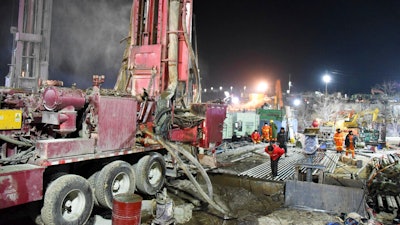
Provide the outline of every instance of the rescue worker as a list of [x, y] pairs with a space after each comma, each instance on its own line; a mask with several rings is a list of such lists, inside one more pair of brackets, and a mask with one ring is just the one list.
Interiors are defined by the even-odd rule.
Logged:
[[350, 130], [348, 134], [347, 134], [345, 139], [346, 153], [345, 155], [348, 156], [349, 153], [351, 153], [353, 160], [355, 157], [355, 153], [356, 137], [352, 134], [354, 133]]
[[262, 137], [263, 141], [268, 142], [270, 141], [270, 136], [271, 128], [268, 124], [268, 123], [265, 122], [261, 130], [262, 132]]
[[272, 176], [275, 177], [278, 175], [278, 162], [280, 158], [285, 152], [283, 149], [276, 145], [271, 143], [270, 141], [270, 145], [268, 145], [265, 149], [265, 151], [270, 157], [271, 166]]
[[277, 131], [277, 126], [272, 119], [271, 121], [270, 119], [270, 141], [274, 141], [278, 140], [276, 139]]
[[261, 142], [261, 137], [259, 132], [257, 131], [259, 130], [254, 130], [254, 131], [251, 135], [252, 142], [255, 144], [257, 144]]
[[289, 156], [287, 154], [287, 146], [288, 136], [286, 132], [285, 133], [285, 129], [286, 128], [282, 127], [281, 126], [280, 131], [277, 135], [277, 140], [279, 144], [279, 147], [283, 149], [284, 149], [285, 153], [285, 157]]
[[334, 135], [334, 137], [333, 137], [336, 148], [337, 153], [342, 153], [343, 149], [343, 136], [339, 127], [337, 130], [336, 128], [336, 133]]

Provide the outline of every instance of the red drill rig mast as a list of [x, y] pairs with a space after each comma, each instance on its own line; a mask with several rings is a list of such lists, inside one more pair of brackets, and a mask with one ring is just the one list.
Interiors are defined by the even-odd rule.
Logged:
[[101, 89], [105, 77], [97, 75], [93, 76], [93, 86], [85, 90], [61, 87], [62, 82], [44, 81], [38, 93], [16, 89], [0, 89], [1, 106], [0, 113], [0, 140], [2, 147], [0, 157], [0, 210], [22, 204], [42, 204], [41, 218], [45, 224], [84, 224], [88, 219], [94, 206], [111, 208], [113, 196], [117, 194], [137, 191], [146, 195], [154, 196], [164, 185], [166, 176], [173, 178], [186, 175], [190, 180], [195, 180], [187, 164], [194, 165], [207, 182], [207, 191], [202, 191], [199, 185], [195, 185], [206, 200], [218, 210], [225, 213], [212, 199], [212, 188], [207, 175], [197, 159], [199, 152], [205, 151], [204, 158], [213, 159], [213, 149], [222, 142], [222, 127], [226, 111], [226, 105], [200, 103], [200, 80], [190, 41], [192, 9], [193, 2], [189, 0], [134, 0], [132, 6], [130, 35], [117, 81], [114, 90]]

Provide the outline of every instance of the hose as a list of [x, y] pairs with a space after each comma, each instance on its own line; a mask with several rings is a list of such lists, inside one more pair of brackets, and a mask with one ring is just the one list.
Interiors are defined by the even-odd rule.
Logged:
[[[189, 170], [180, 157], [176, 154], [175, 153], [171, 147], [167, 145], [168, 144], [162, 141], [160, 143], [166, 148], [177, 161], [180, 165], [183, 170], [190, 180], [194, 185], [199, 192], [202, 197], [213, 207], [220, 212], [225, 215], [228, 216], [228, 212], [227, 212], [215, 202], [212, 199], [212, 189], [210, 189], [211, 183], [207, 173], [205, 177], [201, 171], [204, 170], [201, 166], [199, 167], [198, 168], [206, 181], [209, 193], [209, 195], [207, 195], [197, 182], [194, 177], [190, 172]], [[180, 150], [176, 150], [180, 153], [185, 152], [181, 150]], [[193, 155], [191, 157], [194, 159]], [[195, 161], [190, 160], [193, 162]]]
[[[193, 69], [195, 77], [196, 83], [198, 85], [198, 89], [195, 96], [194, 97], [194, 103], [199, 103], [201, 99], [200, 98], [201, 87], [200, 78], [200, 74], [199, 74], [197, 62], [195, 54], [193, 49], [190, 43], [187, 30], [186, 23], [186, 13], [184, 13], [182, 17], [182, 25], [184, 38], [190, 54], [190, 58], [192, 63], [194, 67], [194, 69]], [[184, 3], [184, 7], [186, 7], [185, 6], [186, 0]], [[185, 12], [185, 8], [183, 10], [183, 12]]]
[[20, 152], [21, 153], [16, 154], [4, 159], [0, 159], [0, 164], [17, 164], [21, 162], [22, 161], [27, 160], [32, 157], [34, 156], [34, 151], [35, 147], [33, 146], [31, 146], [28, 150]]
[[[179, 6], [180, 2], [176, 0], [171, 0], [169, 8], [169, 18], [168, 23], [169, 31], [168, 36], [169, 40], [168, 49], [168, 84], [167, 88], [161, 95], [161, 100], [168, 101], [172, 98], [175, 93], [177, 87], [178, 77], [178, 34], [176, 33], [178, 29], [179, 13]], [[160, 101], [161, 104], [167, 104], [161, 101]]]
[[29, 147], [33, 145], [31, 143], [19, 141], [9, 137], [10, 136], [2, 135], [0, 133], [0, 139], [7, 142], [20, 146], [22, 146]]
[[[166, 148], [167, 151], [175, 158], [182, 169], [199, 192], [202, 197], [213, 207], [220, 212], [224, 214], [224, 216], [229, 217], [228, 215], [229, 213], [215, 202], [212, 198], [213, 197], [213, 193], [211, 181], [206, 172], [199, 162], [189, 153], [177, 147], [175, 148], [171, 147], [172, 143], [168, 143], [160, 137], [156, 136], [146, 129], [145, 132], [153, 137], [157, 141]], [[194, 163], [197, 168], [207, 184], [208, 192], [208, 196], [200, 186], [191, 173], [185, 164], [182, 160], [176, 153], [176, 151], [184, 156], [188, 159], [193, 163]]]

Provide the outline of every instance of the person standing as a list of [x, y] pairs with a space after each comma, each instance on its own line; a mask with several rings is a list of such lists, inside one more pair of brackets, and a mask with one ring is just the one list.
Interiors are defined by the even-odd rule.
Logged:
[[278, 175], [278, 162], [280, 158], [285, 152], [284, 150], [275, 144], [269, 144], [265, 149], [265, 151], [270, 157], [271, 166], [272, 176], [275, 177]]
[[285, 129], [286, 128], [282, 127], [281, 126], [280, 131], [277, 135], [277, 140], [279, 144], [279, 147], [283, 149], [284, 149], [285, 153], [285, 157], [289, 156], [287, 154], [287, 146], [288, 136], [286, 131], [285, 133]]
[[271, 121], [270, 119], [270, 125], [269, 123], [270, 129], [270, 141], [277, 141], [277, 126], [272, 119]]
[[269, 124], [265, 122], [261, 130], [262, 132], [262, 137], [263, 141], [269, 142], [270, 140], [270, 135], [271, 129], [269, 125], [267, 125]]
[[334, 135], [334, 137], [333, 137], [336, 148], [337, 153], [342, 153], [343, 149], [343, 136], [339, 127], [337, 130], [336, 128], [336, 133]]
[[356, 137], [352, 134], [354, 133], [350, 130], [348, 134], [346, 136], [345, 141], [346, 151], [346, 155], [347, 157], [349, 153], [351, 153], [353, 160], [355, 157], [355, 153]]
[[257, 144], [261, 142], [261, 137], [259, 132], [257, 131], [259, 130], [254, 130], [254, 131], [251, 135], [252, 142], [255, 144]]

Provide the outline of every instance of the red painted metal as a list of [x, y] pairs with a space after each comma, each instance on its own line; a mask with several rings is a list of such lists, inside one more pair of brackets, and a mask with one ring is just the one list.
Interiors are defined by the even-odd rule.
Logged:
[[[155, 96], [161, 94], [159, 89], [161, 80], [160, 78], [161, 58], [161, 47], [163, 46], [159, 45], [131, 46], [131, 53], [129, 61], [129, 64], [135, 67], [134, 74], [135, 72], [132, 82], [132, 94], [138, 94], [143, 93], [143, 89], [147, 90], [151, 96]], [[150, 87], [149, 85], [152, 80], [152, 84]]]
[[186, 143], [196, 143], [198, 139], [198, 127], [192, 127], [194, 128], [189, 128], [170, 130], [169, 133], [169, 139], [172, 141], [176, 141]]
[[105, 96], [100, 96], [98, 99], [98, 130], [97, 151], [107, 151], [119, 149], [130, 148], [135, 146], [136, 125], [137, 109], [137, 101], [133, 98], [128, 98]]
[[[145, 88], [147, 91], [150, 79], [153, 79], [153, 85], [150, 95], [157, 96], [164, 91], [168, 84], [169, 72], [166, 65], [169, 59], [167, 54], [168, 42], [168, 32], [173, 32], [178, 34], [178, 60], [177, 64], [178, 70], [178, 80], [186, 83], [186, 89], [189, 83], [189, 47], [185, 40], [183, 32], [185, 29], [190, 35], [191, 31], [192, 5], [192, 1], [186, 0], [182, 9], [182, 16], [185, 16], [186, 26], [183, 30], [182, 23], [182, 17], [179, 22], [179, 30], [168, 30], [168, 0], [155, 0], [143, 1], [135, 0], [133, 4], [131, 30], [132, 30], [131, 41], [131, 53], [128, 62], [128, 68], [132, 69], [132, 88], [134, 94], [141, 94]], [[143, 23], [143, 17], [147, 19]], [[150, 9], [148, 11], [144, 10], [146, 8]], [[144, 72], [147, 77], [144, 77]], [[147, 2], [148, 6], [145, 5]]]
[[64, 157], [81, 155], [88, 154], [94, 154], [94, 149], [95, 139], [72, 138], [69, 139], [59, 139], [41, 140], [37, 141], [36, 146], [38, 156], [42, 159], [60, 158]]
[[224, 119], [226, 118], [226, 105], [207, 103], [202, 104], [192, 104], [192, 111], [205, 118], [205, 119], [201, 127], [203, 134], [202, 138], [200, 141], [200, 147], [209, 148], [221, 144], [222, 140], [222, 132]]
[[141, 211], [142, 197], [138, 195], [131, 193], [124, 193], [115, 195], [113, 200], [112, 221], [112, 225], [139, 225], [141, 222]]
[[[71, 164], [74, 173], [79, 174], [79, 167], [75, 168], [72, 163], [88, 161], [82, 164], [98, 163], [100, 159], [108, 158], [111, 162], [116, 156], [131, 155], [122, 159], [133, 163], [147, 153], [136, 156], [132, 154], [139, 152], [165, 150], [147, 131], [156, 131], [164, 125], [169, 129], [168, 141], [175, 141], [211, 150], [222, 142], [222, 127], [226, 109], [226, 105], [197, 103], [193, 105], [193, 98], [199, 78], [188, 71], [194, 64], [194, 59], [189, 58], [191, 54], [190, 41], [192, 9], [193, 0], [183, 0], [171, 3], [173, 13], [179, 21], [170, 21], [169, 10], [170, 0], [133, 0], [131, 23], [130, 43], [127, 62], [127, 75], [121, 86], [135, 96], [127, 96], [123, 92], [101, 89], [101, 85], [106, 77], [102, 75], [93, 75], [93, 88], [85, 90], [48, 85], [42, 94], [22, 93], [11, 90], [0, 90], [3, 109], [17, 109], [22, 111], [22, 128], [10, 131], [0, 131], [0, 133], [10, 138], [2, 140], [6, 145], [0, 153], [9, 160], [20, 165], [0, 164], [0, 209], [42, 199], [43, 191], [43, 174], [50, 174], [58, 169], [50, 169], [44, 173], [45, 167], [53, 167], [64, 164]], [[132, 195], [116, 197], [113, 212], [113, 224], [140, 224], [141, 197]], [[182, 117], [174, 116], [181, 112], [190, 113], [186, 109], [190, 104], [192, 115], [188, 118], [195, 118], [194, 122], [186, 123]], [[14, 160], [11, 155], [23, 153], [25, 151], [33, 151], [33, 156], [29, 160], [21, 159]], [[172, 124], [167, 124], [168, 120], [157, 120], [170, 115]], [[189, 85], [193, 79], [197, 80], [191, 88]], [[30, 148], [29, 143], [35, 143], [34, 149]], [[25, 0], [20, 0], [21, 5], [26, 4]], [[16, 53], [23, 54], [17, 48]], [[204, 117], [204, 123], [200, 124]]]
[[58, 87], [49, 87], [45, 89], [45, 90], [42, 97], [43, 99], [43, 103], [44, 107], [48, 110], [59, 110], [64, 108], [68, 106], [73, 106], [76, 110], [82, 109], [85, 103], [85, 97], [81, 89], [74, 89]]
[[42, 198], [43, 192], [42, 188], [44, 167], [40, 167], [26, 164], [24, 165], [17, 165], [2, 167], [0, 167], [0, 209], [39, 200]]

